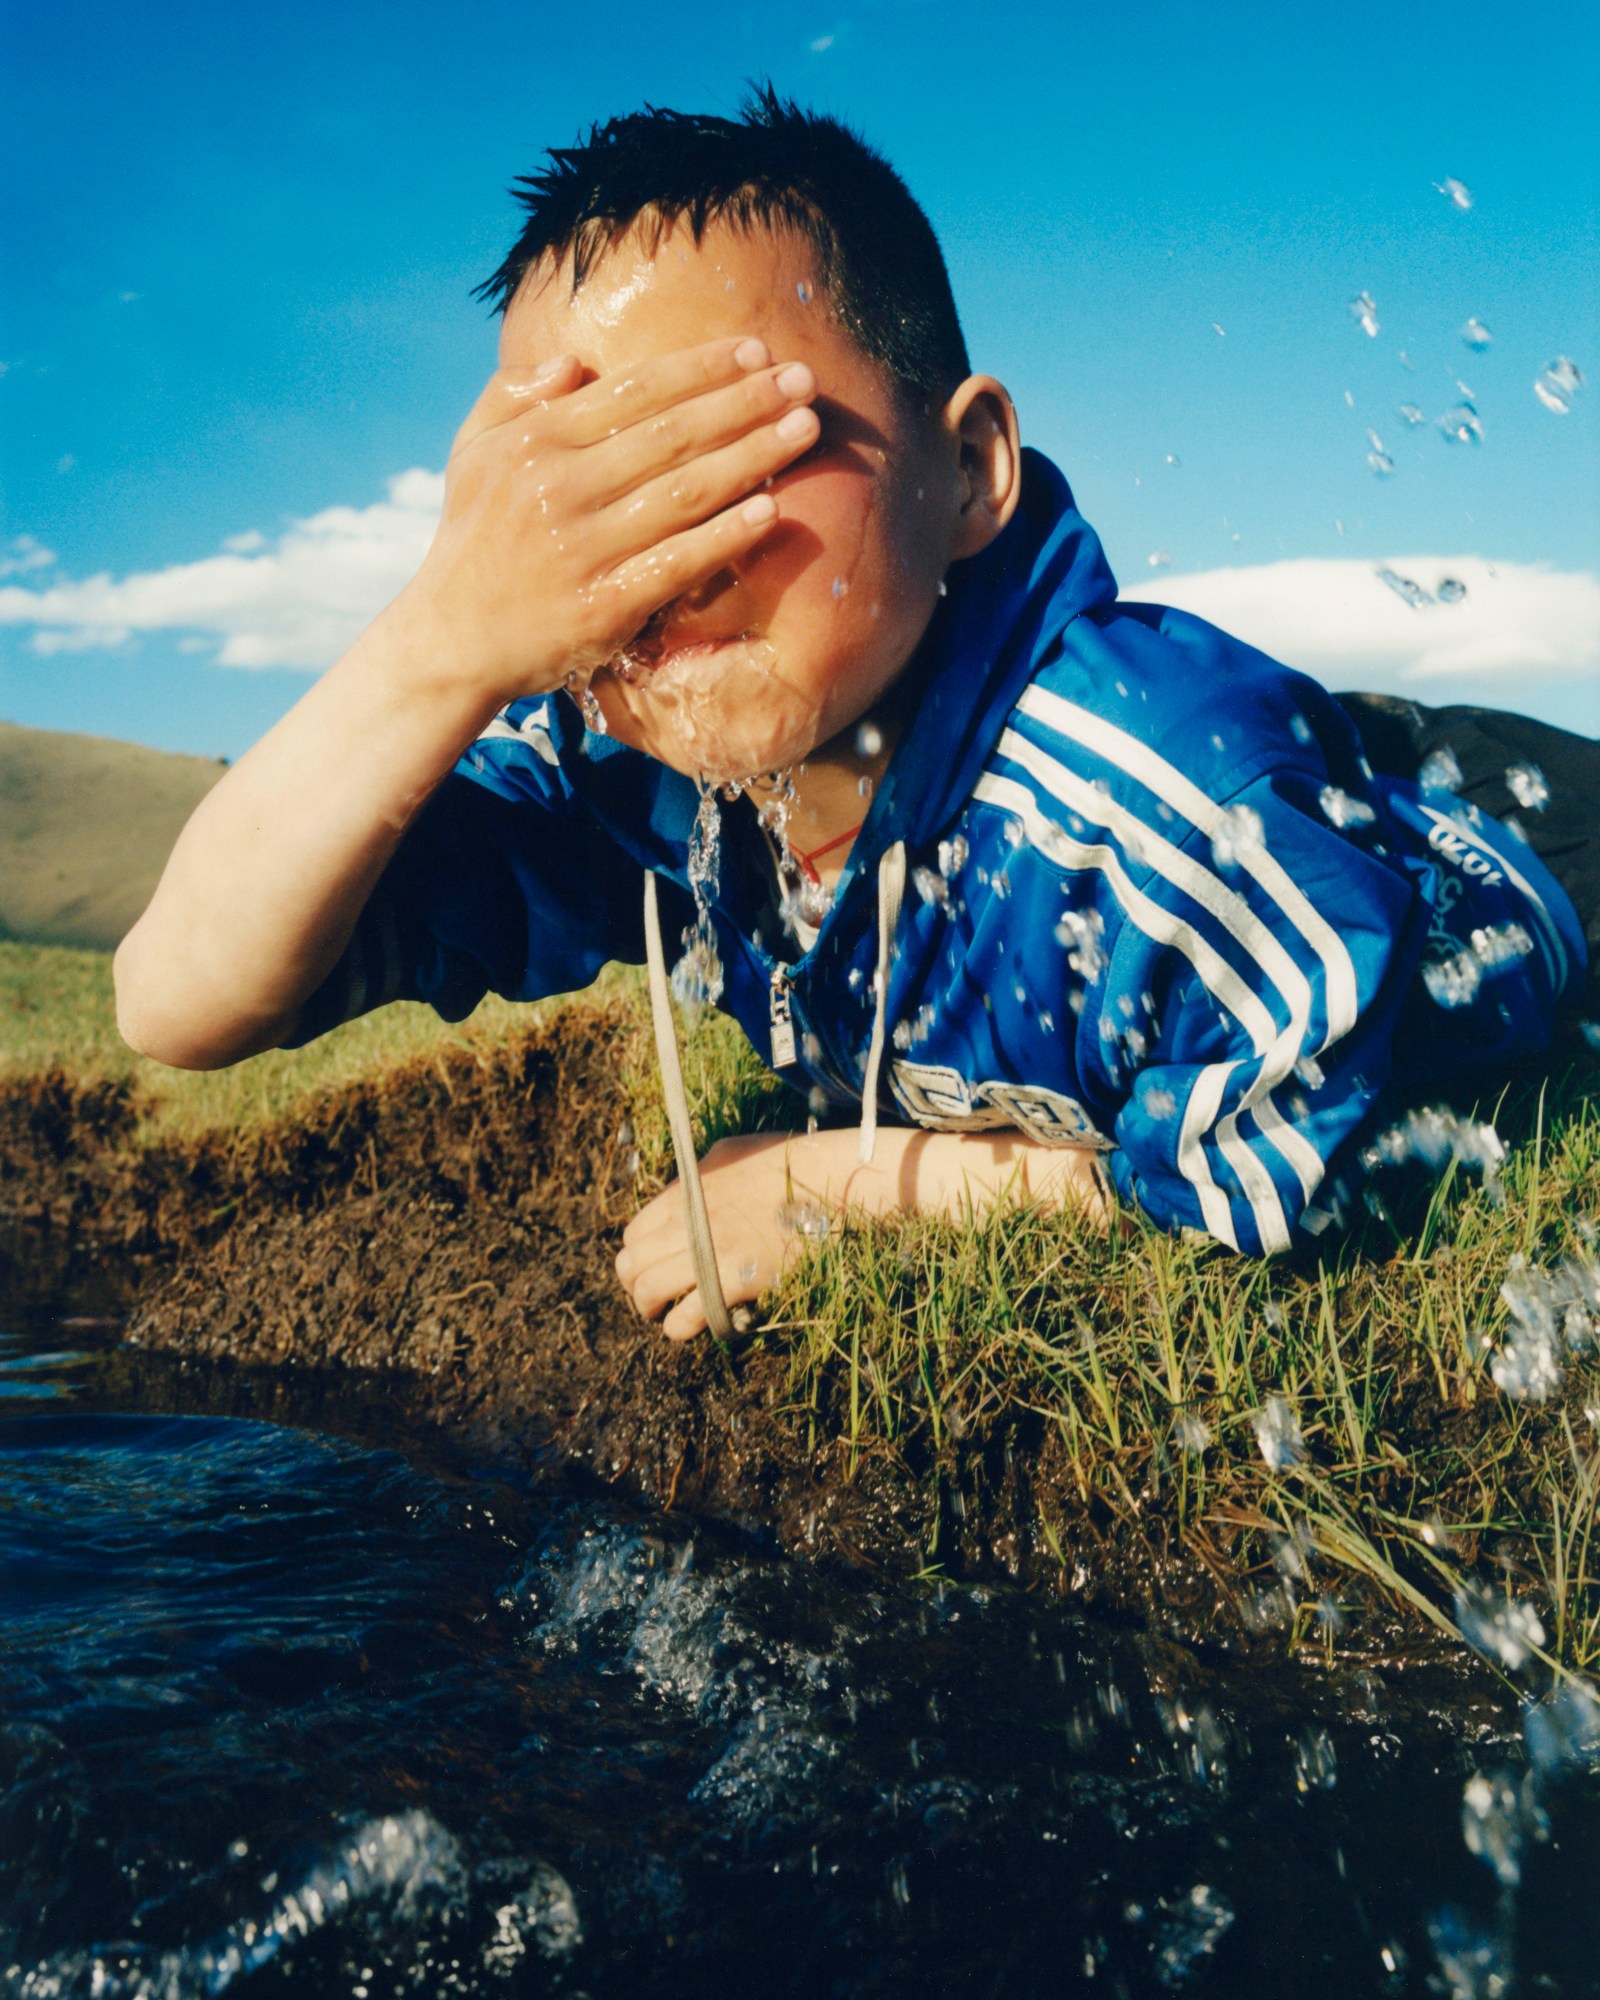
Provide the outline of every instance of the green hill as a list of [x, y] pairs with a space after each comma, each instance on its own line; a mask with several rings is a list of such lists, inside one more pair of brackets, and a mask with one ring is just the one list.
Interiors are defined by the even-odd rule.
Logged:
[[216, 760], [164, 753], [109, 739], [0, 724], [0, 939], [112, 949], [143, 909], [184, 820], [222, 772]]

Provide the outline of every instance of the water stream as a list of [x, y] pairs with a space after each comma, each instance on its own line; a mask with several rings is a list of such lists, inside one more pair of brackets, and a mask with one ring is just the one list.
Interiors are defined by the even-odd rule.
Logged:
[[1589, 1994], [1597, 1990], [1590, 1879], [1600, 1848], [1600, 1774], [1582, 1757], [1539, 1793], [1546, 1839], [1510, 1794], [1480, 1787], [1479, 1833], [1513, 1843], [1513, 1878], [1463, 1839], [1464, 1796], [1479, 1771], [1525, 1772], [1521, 1716], [1484, 1681], [1388, 1670], [1355, 1674], [1215, 1663], [1037, 1596], [826, 1574], [710, 1530], [503, 1477], [392, 1434], [374, 1397], [369, 1421], [277, 1398], [272, 1422], [245, 1415], [228, 1378], [131, 1371], [79, 1299], [0, 1307], [0, 1994], [182, 1997], [254, 1990], [371, 2000], [390, 1994], [1215, 1995]]

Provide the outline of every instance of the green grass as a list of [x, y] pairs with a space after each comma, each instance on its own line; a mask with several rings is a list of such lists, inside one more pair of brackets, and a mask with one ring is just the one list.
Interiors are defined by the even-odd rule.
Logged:
[[[341, 1026], [300, 1051], [270, 1051], [234, 1068], [215, 1072], [180, 1072], [135, 1055], [116, 1029], [111, 957], [103, 952], [0, 942], [0, 1079], [59, 1071], [79, 1082], [128, 1080], [137, 1087], [141, 1111], [139, 1143], [184, 1144], [224, 1130], [249, 1137], [347, 1084], [460, 1049], [510, 1042], [562, 1007], [583, 1008], [593, 998], [620, 1000], [633, 1009], [634, 1024], [617, 1045], [618, 1070], [637, 1125], [641, 1187], [654, 1190], [672, 1176], [671, 1152], [641, 973], [615, 966], [588, 993], [530, 1007], [489, 997], [466, 1021], [451, 1025], [420, 1004], [399, 1003]], [[707, 1011], [683, 1037], [684, 1070], [702, 1149], [726, 1133], [786, 1123], [795, 1101], [771, 1078], [733, 1022]]]
[[[837, 1449], [848, 1478], [874, 1450], [904, 1454], [962, 1510], [962, 1494], [1004, 1443], [1050, 1472], [1038, 1532], [1065, 1567], [1098, 1537], [1160, 1555], [1176, 1548], [1217, 1576], [1249, 1615], [1277, 1619], [1297, 1642], [1327, 1644], [1358, 1577], [1448, 1632], [1457, 1584], [1473, 1574], [1539, 1605], [1550, 1659], [1577, 1668], [1600, 1666], [1600, 1361], [1593, 1346], [1569, 1364], [1560, 1396], [1545, 1404], [1515, 1402], [1494, 1386], [1486, 1362], [1508, 1319], [1497, 1294], [1515, 1255], [1538, 1267], [1593, 1253], [1579, 1226], [1600, 1211], [1600, 1113], [1582, 1077], [1570, 1076], [1542, 1106], [1533, 1093], [1502, 1129], [1529, 1128], [1507, 1165], [1503, 1206], [1463, 1179], [1382, 1186], [1401, 1220], [1370, 1219], [1325, 1260], [1265, 1264], [1163, 1236], [1125, 1212], [1106, 1238], [1063, 1218], [1019, 1209], [960, 1227], [922, 1219], [836, 1232], [788, 1279], [763, 1338], [788, 1357], [790, 1419]], [[1264, 1460], [1254, 1427], [1275, 1395], [1295, 1414], [1306, 1445], [1304, 1462], [1274, 1472]]]
[[[1387, 1207], [1322, 1259], [1263, 1263], [1160, 1235], [1126, 1212], [1104, 1238], [1065, 1218], [1019, 1208], [960, 1225], [920, 1218], [836, 1229], [786, 1280], [755, 1339], [785, 1363], [789, 1396], [777, 1416], [807, 1448], [830, 1447], [848, 1479], [876, 1452], [899, 1455], [956, 1511], [1009, 1448], [1042, 1475], [1038, 1535], [1068, 1569], [1100, 1546], [1182, 1552], [1206, 1567], [1249, 1613], [1267, 1610], [1297, 1644], [1329, 1646], [1340, 1605], [1368, 1586], [1448, 1631], [1457, 1585], [1468, 1576], [1538, 1604], [1552, 1663], [1600, 1668], [1600, 1360], [1593, 1345], [1569, 1362], [1560, 1394], [1544, 1405], [1513, 1402], [1493, 1384], [1487, 1361], [1508, 1317], [1498, 1293], [1515, 1256], [1538, 1268], [1592, 1252], [1581, 1231], [1600, 1211], [1600, 1116], [1591, 1061], [1542, 1089], [1522, 1083], [1496, 1120], [1512, 1145], [1498, 1206], [1469, 1175], [1381, 1177]], [[143, 1143], [261, 1130], [354, 1079], [525, 1032], [531, 1010], [493, 1002], [453, 1029], [422, 1008], [398, 1007], [346, 1026], [302, 1053], [273, 1054], [216, 1076], [176, 1074], [135, 1058], [114, 1033], [109, 960], [97, 954], [0, 945], [0, 1073], [130, 1078], [140, 1086]], [[684, 1037], [685, 1072], [702, 1147], [726, 1132], [793, 1123], [796, 1101], [770, 1078], [731, 1023], [707, 1014]], [[594, 991], [633, 1010], [616, 1050], [649, 1193], [671, 1174], [666, 1125], [639, 975], [614, 969]], [[1304, 1462], [1275, 1472], [1263, 1461], [1254, 1424], [1275, 1395], [1294, 1412], [1306, 1445]]]

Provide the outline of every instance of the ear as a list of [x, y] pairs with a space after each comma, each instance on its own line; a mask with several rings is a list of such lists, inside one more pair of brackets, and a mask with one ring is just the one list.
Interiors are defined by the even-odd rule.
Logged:
[[994, 377], [973, 374], [964, 380], [944, 407], [943, 422], [958, 451], [958, 513], [950, 560], [966, 559], [987, 547], [1007, 525], [1019, 503], [1021, 480], [1020, 437], [1015, 408], [1007, 391]]

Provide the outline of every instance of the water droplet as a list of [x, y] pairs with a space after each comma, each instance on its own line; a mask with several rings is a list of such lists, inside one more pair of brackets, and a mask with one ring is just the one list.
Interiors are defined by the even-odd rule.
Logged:
[[1251, 1419], [1261, 1456], [1271, 1470], [1280, 1470], [1301, 1463], [1306, 1455], [1305, 1442], [1299, 1421], [1284, 1395], [1274, 1393]]
[[796, 295], [802, 306], [810, 303], [812, 294], [807, 284], [802, 281], [796, 284]]
[[1462, 601], [1467, 594], [1467, 586], [1456, 578], [1445, 578], [1439, 583], [1436, 593], [1438, 602], [1442, 604], [1453, 604]]
[[1402, 404], [1397, 407], [1397, 414], [1413, 429], [1426, 423], [1425, 412], [1418, 406], [1411, 404]]
[[1485, 352], [1493, 343], [1494, 337], [1491, 331], [1474, 316], [1469, 316], [1460, 329], [1460, 336], [1464, 343], [1474, 352]]
[[1534, 1794], [1534, 1775], [1527, 1772], [1519, 1785], [1506, 1770], [1473, 1773], [1463, 1793], [1462, 1830], [1467, 1850], [1488, 1864], [1503, 1887], [1514, 1888], [1521, 1882], [1521, 1852], [1527, 1838], [1542, 1839], [1548, 1836], [1548, 1821]]
[[1264, 828], [1260, 814], [1248, 804], [1240, 803], [1222, 810], [1221, 823], [1211, 838], [1212, 858], [1220, 869], [1231, 869], [1262, 851], [1264, 843]]
[[940, 598], [944, 598], [948, 596], [948, 584], [942, 577], [937, 586], [937, 593]]
[[1438, 429], [1448, 444], [1475, 446], [1481, 444], [1483, 437], [1482, 423], [1473, 404], [1466, 399], [1442, 414], [1438, 420]]
[[1548, 803], [1550, 795], [1549, 786], [1538, 766], [1530, 762], [1516, 763], [1506, 769], [1505, 776], [1507, 786], [1522, 807], [1532, 810], [1543, 810]]
[[1169, 453], [1165, 458], [1165, 462], [1169, 467], [1178, 468], [1181, 464], [1181, 460], [1177, 455]]
[[1194, 1455], [1202, 1454], [1213, 1443], [1213, 1434], [1210, 1426], [1198, 1414], [1186, 1412], [1180, 1414], [1174, 1423], [1173, 1432], [1175, 1440], [1182, 1449]]
[[1446, 746], [1432, 752], [1423, 762], [1418, 773], [1418, 783], [1424, 791], [1456, 792], [1460, 789], [1463, 779], [1459, 764], [1452, 750]]
[[1470, 1004], [1476, 996], [1481, 980], [1481, 969], [1475, 957], [1468, 951], [1441, 958], [1425, 961], [1421, 969], [1425, 986], [1431, 998], [1442, 1007], [1453, 1010]]
[[1366, 462], [1376, 477], [1381, 479], [1391, 476], [1395, 469], [1395, 461], [1385, 450], [1382, 440], [1375, 430], [1369, 428], [1366, 433], [1369, 445]]
[[1153, 569], [1171, 566], [1172, 557], [1169, 552], [1159, 549], [1150, 553], [1147, 559], [1148, 565]]
[[802, 1200], [794, 1200], [782, 1204], [776, 1213], [777, 1226], [785, 1233], [816, 1241], [825, 1240], [830, 1233], [831, 1223], [828, 1213], [818, 1203]]
[[855, 737], [855, 748], [858, 755], [865, 757], [873, 757], [880, 753], [883, 747], [883, 739], [881, 731], [877, 725], [869, 721], [864, 721], [858, 726]]
[[849, 586], [848, 581], [842, 576], [835, 576], [832, 582], [832, 594], [835, 600], [842, 600], [848, 592]]
[[1331, 784], [1323, 787], [1319, 795], [1319, 805], [1324, 814], [1334, 826], [1341, 828], [1370, 825], [1376, 821], [1376, 811], [1370, 804], [1345, 792], [1342, 788]]
[[1364, 289], [1349, 304], [1349, 311], [1361, 331], [1369, 337], [1376, 337], [1380, 329], [1375, 299]]
[[1410, 607], [1416, 609], [1433, 602], [1430, 594], [1412, 579], [1403, 576], [1387, 566], [1381, 566], [1374, 573], [1378, 579], [1386, 585]]
[[1584, 379], [1576, 364], [1569, 357], [1559, 356], [1536, 377], [1533, 385], [1535, 394], [1543, 405], [1554, 413], [1568, 414], [1573, 400], [1583, 389]]
[[873, 790], [873, 782], [870, 776], [864, 774], [857, 779], [858, 796], [864, 799], [870, 798]]
[[1434, 183], [1435, 189], [1443, 195], [1457, 211], [1464, 212], [1470, 210], [1473, 205], [1473, 194], [1459, 179], [1448, 175], [1443, 181]]
[[1217, 322], [1212, 322], [1212, 331], [1219, 337], [1225, 337], [1225, 330], [1221, 324]]

